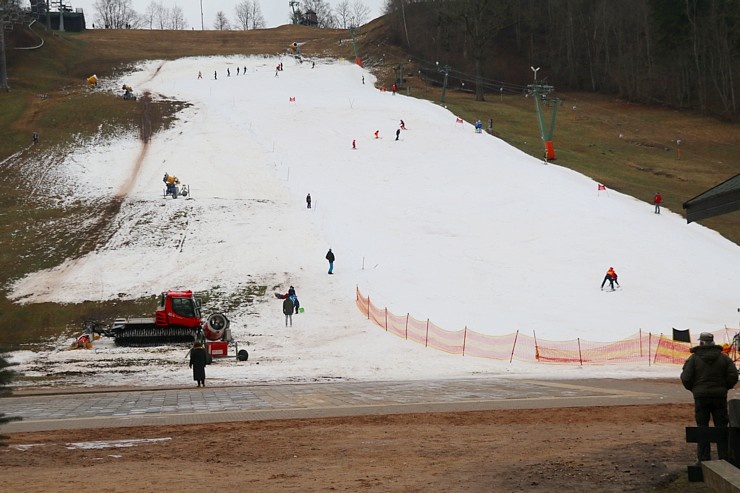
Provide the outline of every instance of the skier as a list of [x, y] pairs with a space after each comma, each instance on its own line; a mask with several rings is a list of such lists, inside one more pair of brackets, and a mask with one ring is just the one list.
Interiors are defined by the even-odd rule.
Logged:
[[405, 124], [403, 120], [400, 120], [400, 127], [403, 131], [404, 130], [406, 129]]
[[328, 261], [329, 263], [329, 267], [328, 274], [333, 274], [333, 264], [335, 260], [335, 256], [331, 249], [330, 247], [325, 257]]
[[379, 130], [376, 130], [374, 133], [375, 139], [379, 139]]
[[202, 74], [200, 70], [198, 73], [198, 77], [196, 78], [201, 79], [202, 79]]
[[397, 87], [395, 83], [392, 86], [392, 94], [395, 95], [397, 91]]
[[240, 67], [237, 67], [237, 76], [239, 76], [240, 71]]
[[217, 71], [214, 71], [214, 80], [217, 80]]
[[400, 128], [396, 130], [396, 139], [394, 140], [398, 141], [399, 140], [400, 132]]
[[356, 141], [357, 140], [353, 139], [352, 144], [352, 148], [355, 149], [356, 149]]
[[311, 204], [312, 198], [311, 200], [310, 192], [306, 197], [307, 208], [309, 209], [311, 208]]
[[655, 207], [654, 212], [656, 214], [660, 214], [660, 205], [662, 201], [662, 197], [660, 193], [656, 191], [653, 201]]
[[614, 286], [615, 282], [618, 288], [620, 286], [617, 280], [618, 277], [613, 267], [610, 267], [607, 271], [601, 286], [601, 290], [603, 290], [604, 285], [608, 280], [610, 284], [611, 291], [615, 290]]
[[230, 70], [231, 69], [227, 68], [227, 77], [230, 77]]

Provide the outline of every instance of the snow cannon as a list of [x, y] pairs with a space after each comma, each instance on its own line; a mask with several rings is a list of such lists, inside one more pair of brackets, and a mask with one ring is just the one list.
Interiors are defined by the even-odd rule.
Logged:
[[88, 84], [89, 88], [94, 88], [96, 87], [98, 83], [98, 79], [96, 75], [94, 74], [92, 75], [86, 79]]
[[224, 314], [216, 313], [209, 316], [203, 327], [203, 331], [206, 338], [210, 341], [230, 341], [232, 340], [230, 328], [229, 329], [230, 323], [227, 317]]

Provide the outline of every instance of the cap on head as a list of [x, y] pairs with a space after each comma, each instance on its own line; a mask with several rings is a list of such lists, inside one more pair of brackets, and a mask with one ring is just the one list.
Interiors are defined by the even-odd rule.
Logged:
[[704, 332], [703, 331], [700, 335], [699, 339], [700, 345], [713, 345], [714, 343], [714, 337], [712, 333]]

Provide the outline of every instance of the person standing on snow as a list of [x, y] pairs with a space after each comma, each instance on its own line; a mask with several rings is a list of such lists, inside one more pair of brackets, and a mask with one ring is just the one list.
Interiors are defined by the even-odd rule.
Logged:
[[333, 274], [333, 264], [335, 260], [335, 256], [330, 247], [325, 257], [328, 261], [329, 263], [329, 267], [328, 274]]
[[394, 140], [398, 141], [399, 140], [400, 132], [400, 128], [396, 130], [396, 139]]
[[[708, 427], [711, 416], [715, 428], [726, 428], [729, 422], [727, 396], [728, 390], [733, 388], [738, 381], [738, 370], [730, 357], [722, 352], [722, 346], [715, 345], [713, 334], [705, 332], [700, 334], [699, 345], [690, 349], [691, 354], [684, 364], [680, 377], [683, 386], [693, 394], [695, 406], [695, 419], [698, 427]], [[711, 460], [711, 450], [709, 442], [697, 443], [697, 458], [699, 462]], [[728, 442], [719, 440], [717, 444], [718, 459], [723, 460], [728, 458]]]
[[193, 374], [193, 379], [198, 382], [198, 387], [205, 386], [205, 367], [207, 363], [207, 354], [200, 341], [196, 341], [190, 352], [190, 356], [189, 367], [192, 368]]
[[296, 293], [295, 288], [291, 285], [288, 292], [288, 297], [292, 300], [294, 304], [295, 312], [297, 314], [299, 313], [300, 305], [300, 303], [297, 297]]
[[601, 286], [601, 290], [603, 290], [604, 284], [609, 280], [611, 290], [613, 291], [615, 290], [614, 286], [615, 282], [618, 288], [620, 284], [616, 281], [618, 277], [613, 267], [610, 267], [607, 272], [605, 276]]
[[654, 212], [657, 214], [660, 214], [660, 205], [662, 201], [662, 197], [660, 193], [656, 191], [653, 201], [655, 208]]
[[307, 208], [310, 209], [311, 207], [311, 202], [312, 200], [309, 192], [306, 197]]
[[292, 328], [292, 317], [294, 306], [293, 300], [289, 296], [284, 299], [283, 304], [283, 312], [285, 316], [285, 326], [288, 327], [289, 323]]

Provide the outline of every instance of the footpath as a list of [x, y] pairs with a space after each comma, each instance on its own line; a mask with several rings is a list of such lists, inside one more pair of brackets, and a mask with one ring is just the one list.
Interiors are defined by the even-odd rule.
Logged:
[[110, 427], [151, 426], [279, 419], [295, 419], [432, 412], [452, 412], [509, 409], [526, 409], [679, 403], [692, 403], [693, 399], [677, 380], [533, 380], [473, 378], [461, 380], [411, 380], [407, 381], [256, 384], [252, 386], [214, 386], [202, 388], [136, 388], [114, 389], [16, 390], [13, 395], [0, 399], [0, 413], [23, 419], [0, 426], [0, 433], [5, 433]]

